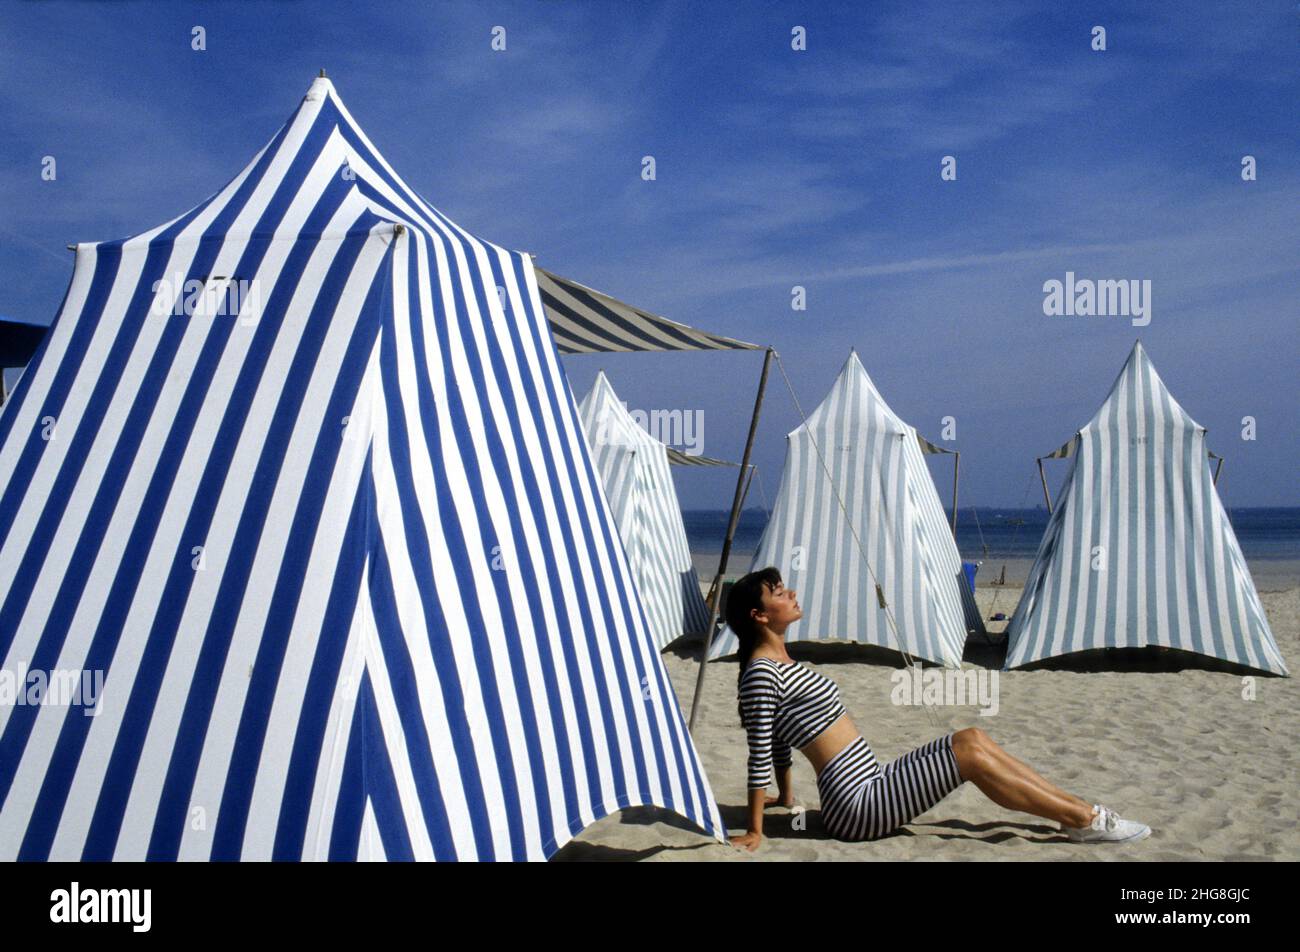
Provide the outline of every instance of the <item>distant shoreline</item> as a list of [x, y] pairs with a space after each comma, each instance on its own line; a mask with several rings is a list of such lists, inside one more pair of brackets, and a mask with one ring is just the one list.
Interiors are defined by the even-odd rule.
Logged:
[[[984, 561], [979, 581], [984, 582], [990, 563], [1008, 564], [1008, 582], [1015, 578], [1022, 582], [1037, 552], [1048, 518], [1045, 508], [1019, 509], [988, 507], [958, 507], [957, 544], [964, 561]], [[1229, 518], [1253, 575], [1284, 581], [1287, 589], [1300, 581], [1300, 507], [1235, 507], [1228, 510]], [[729, 510], [685, 510], [683, 516], [689, 547], [695, 557], [718, 559], [729, 518]], [[744, 511], [734, 539], [730, 569], [746, 566], [757, 547], [768, 516], [765, 511], [751, 508]]]
[[[1300, 555], [1254, 557], [1247, 555], [1247, 565], [1259, 592], [1283, 592], [1300, 587]], [[1033, 556], [1018, 555], [1014, 557], [1000, 558], [990, 557], [982, 562], [977, 572], [976, 588], [993, 587], [994, 580], [1000, 577], [1002, 566], [1006, 566], [1005, 580], [1007, 588], [1023, 586], [1033, 562]], [[692, 550], [692, 561], [703, 587], [707, 589], [716, 572], [721, 551]], [[725, 577], [733, 579], [748, 572], [755, 552], [732, 549]], [[963, 553], [963, 561], [980, 561]]]

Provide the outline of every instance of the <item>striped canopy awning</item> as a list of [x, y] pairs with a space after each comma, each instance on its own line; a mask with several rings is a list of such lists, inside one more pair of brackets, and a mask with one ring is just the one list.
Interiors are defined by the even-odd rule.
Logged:
[[539, 291], [553, 337], [561, 354], [620, 352], [715, 350], [761, 350], [758, 345], [699, 330], [640, 309], [576, 282], [535, 266]]
[[926, 439], [917, 432], [917, 437], [918, 443], [922, 452], [927, 455], [942, 454], [955, 454], [957, 451], [938, 446]]
[[688, 454], [671, 447], [666, 447], [667, 454], [670, 464], [680, 466], [732, 467], [738, 467], [739, 463], [697, 455]]

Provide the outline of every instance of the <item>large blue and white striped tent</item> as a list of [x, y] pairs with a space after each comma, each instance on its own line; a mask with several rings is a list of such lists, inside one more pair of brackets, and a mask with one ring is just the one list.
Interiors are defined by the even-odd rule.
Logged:
[[702, 634], [708, 624], [708, 613], [692, 561], [670, 466], [668, 448], [638, 424], [626, 408], [602, 370], [578, 410], [611, 509], [626, 550], [628, 561], [646, 612], [652, 638], [660, 649], [685, 634]]
[[[893, 412], [873, 384], [856, 353], [851, 353], [825, 400], [789, 435], [784, 471], [772, 512], [750, 568], [777, 566], [787, 586], [798, 590], [803, 617], [787, 630], [786, 641], [846, 640], [897, 650], [950, 667], [960, 666], [968, 631], [984, 629], [962, 571], [961, 560], [926, 462], [918, 432]], [[714, 640], [709, 657], [721, 657], [738, 649], [735, 634], [726, 628]], [[882, 608], [875, 586], [878, 579], [888, 608]]]
[[1282, 675], [1287, 671], [1269, 626], [1252, 579], [1210, 474], [1205, 431], [1168, 392], [1141, 344], [1136, 343], [1109, 394], [1091, 421], [1051, 456], [1070, 459], [1070, 467], [1008, 631], [1007, 669], [1087, 649], [1159, 646], [1194, 652]]
[[59, 315], [0, 419], [0, 648], [5, 670], [104, 671], [96, 707], [0, 704], [0, 856], [11, 859], [544, 859], [597, 817], [633, 804], [661, 804], [722, 839], [725, 829], [648, 627], [546, 324], [531, 260], [468, 234], [420, 198], [384, 160], [322, 77], [274, 138], [235, 179], [190, 212], [134, 238], [77, 246], [75, 270]]

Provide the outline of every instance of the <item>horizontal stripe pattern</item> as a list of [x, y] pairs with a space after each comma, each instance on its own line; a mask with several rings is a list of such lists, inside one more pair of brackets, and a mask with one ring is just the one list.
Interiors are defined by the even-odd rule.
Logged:
[[917, 435], [917, 441], [922, 453], [929, 455], [940, 454], [953, 454], [957, 451], [938, 446], [918, 434]]
[[610, 296], [538, 267], [536, 273], [541, 299], [557, 346], [562, 354], [619, 352], [705, 350], [752, 350], [761, 348], [757, 345], [702, 331], [629, 305]]
[[1204, 430], [1171, 396], [1141, 345], [1137, 343], [1097, 415], [1075, 436], [1069, 471], [1008, 630], [1007, 669], [1047, 658], [1096, 648], [1157, 646], [1182, 649], [1282, 675], [1287, 672], [1237, 541], [1210, 475]]
[[[914, 429], [902, 421], [884, 401], [853, 352], [824, 400], [788, 438], [786, 461], [775, 503], [751, 567], [777, 566], [787, 586], [797, 591], [804, 616], [787, 629], [786, 640], [844, 640], [890, 648], [954, 668], [960, 665], [968, 630], [982, 630], [982, 621], [963, 578], [960, 558]], [[738, 641], [726, 628], [713, 642], [711, 658], [735, 652]], [[880, 583], [898, 630], [895, 635], [877, 596], [871, 572]]]
[[768, 658], [751, 658], [739, 683], [739, 703], [748, 743], [748, 788], [753, 789], [767, 786], [771, 781], [772, 768], [780, 769], [791, 764], [791, 750], [805, 747], [846, 713], [837, 684], [829, 678], [802, 664], [777, 662]]
[[[556, 355], [529, 258], [473, 237], [414, 194], [359, 129], [327, 79], [319, 79], [269, 146], [212, 198], [164, 226], [125, 241], [81, 245], [62, 310], [0, 419], [0, 649], [5, 669], [102, 670], [105, 680], [95, 717], [69, 706], [0, 706], [0, 857], [7, 859], [544, 859], [598, 817], [636, 803], [666, 806], [720, 839], [726, 833], [650, 632]], [[249, 278], [261, 293], [235, 313], [154, 314], [155, 282], [175, 276]]]
[[738, 463], [697, 455], [688, 454], [671, 447], [666, 447], [668, 459], [671, 465], [686, 466], [708, 466], [739, 467]]
[[892, 832], [931, 808], [963, 783], [952, 747], [952, 734], [948, 734], [908, 752], [881, 769], [869, 745], [861, 736], [833, 758], [817, 778], [822, 817], [829, 832], [837, 839], [851, 842], [873, 840]]
[[583, 427], [642, 600], [654, 642], [661, 648], [685, 634], [701, 634], [708, 625], [708, 614], [691, 557], [665, 445], [656, 440], [637, 423], [620, 400], [603, 371], [578, 409]]

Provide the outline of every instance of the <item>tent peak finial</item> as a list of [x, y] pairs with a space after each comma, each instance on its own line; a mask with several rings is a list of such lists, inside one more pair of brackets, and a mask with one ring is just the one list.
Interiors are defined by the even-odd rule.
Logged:
[[323, 67], [319, 72], [319, 76], [314, 78], [304, 98], [304, 102], [320, 102], [325, 100], [333, 89], [332, 84], [325, 74]]

